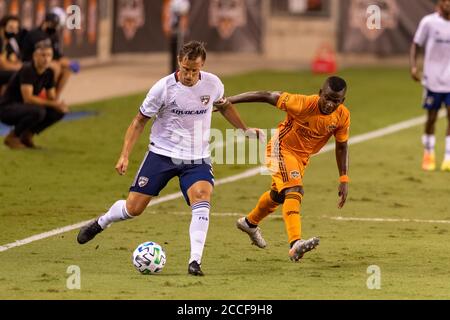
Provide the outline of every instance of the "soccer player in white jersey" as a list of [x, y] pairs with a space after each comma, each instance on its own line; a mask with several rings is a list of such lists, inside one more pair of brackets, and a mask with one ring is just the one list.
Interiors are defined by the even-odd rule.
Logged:
[[415, 35], [410, 54], [411, 58], [411, 75], [415, 81], [420, 81], [420, 79], [417, 63], [420, 48], [425, 48], [425, 52], [424, 69], [422, 83], [425, 88], [425, 96], [424, 107], [428, 112], [425, 132], [422, 139], [425, 148], [422, 168], [427, 171], [433, 171], [436, 169], [435, 150], [436, 139], [435, 134], [435, 129], [438, 113], [442, 105], [447, 106], [448, 126], [446, 140], [446, 149], [445, 158], [441, 167], [441, 171], [450, 171], [450, 0], [439, 0], [437, 12], [426, 16], [422, 20]]
[[142, 214], [154, 196], [158, 196], [160, 192], [172, 178], [178, 176], [182, 192], [188, 204], [192, 209], [192, 218], [190, 229], [191, 254], [189, 262], [188, 273], [195, 276], [203, 276], [201, 262], [209, 224], [210, 202], [214, 184], [214, 178], [210, 160], [209, 144], [211, 120], [213, 110], [215, 106], [233, 126], [246, 132], [248, 136], [258, 137], [262, 132], [258, 129], [247, 128], [234, 107], [224, 97], [224, 86], [218, 77], [210, 73], [201, 71], [206, 59], [206, 51], [203, 44], [194, 40], [184, 45], [179, 52], [179, 71], [160, 80], [151, 88], [137, 115], [127, 130], [123, 147], [116, 169], [121, 176], [127, 172], [130, 153], [148, 121], [155, 118], [151, 131], [150, 147], [130, 189], [128, 199], [116, 202], [107, 213], [82, 228], [77, 239], [80, 244], [85, 244], [113, 223], [134, 218]]

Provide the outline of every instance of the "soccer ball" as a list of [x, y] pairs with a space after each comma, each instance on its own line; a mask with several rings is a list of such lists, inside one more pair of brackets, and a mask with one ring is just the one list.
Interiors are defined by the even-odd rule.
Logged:
[[133, 264], [138, 271], [142, 274], [146, 275], [160, 273], [164, 267], [166, 261], [166, 257], [165, 253], [163, 249], [159, 244], [152, 242], [146, 242], [141, 244], [137, 247], [133, 253], [132, 258]]

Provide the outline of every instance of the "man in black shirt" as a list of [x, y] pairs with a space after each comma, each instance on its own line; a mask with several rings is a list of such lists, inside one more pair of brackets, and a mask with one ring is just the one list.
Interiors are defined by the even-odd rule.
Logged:
[[55, 82], [56, 96], [59, 100], [62, 91], [71, 75], [70, 60], [63, 55], [59, 36], [60, 20], [59, 16], [54, 13], [47, 13], [45, 19], [41, 26], [29, 32], [24, 38], [22, 46], [22, 59], [24, 62], [31, 61], [35, 45], [42, 40], [50, 39], [54, 53], [53, 60], [50, 67], [53, 69], [55, 77]]
[[[55, 85], [54, 80], [54, 74], [50, 66], [53, 56], [53, 51], [50, 41], [44, 40], [36, 44], [32, 62], [26, 63], [13, 77], [10, 82], [7, 90], [0, 104], [0, 121], [15, 127], [5, 139], [5, 144], [12, 149], [35, 148], [33, 141], [33, 136], [40, 133], [50, 126], [62, 119], [65, 114], [69, 111], [67, 105], [63, 102], [56, 99]], [[47, 98], [42, 98], [38, 95], [45, 89]]]

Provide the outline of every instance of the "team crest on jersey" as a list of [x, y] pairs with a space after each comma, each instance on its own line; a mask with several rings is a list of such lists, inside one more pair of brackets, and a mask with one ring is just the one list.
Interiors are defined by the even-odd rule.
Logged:
[[140, 188], [142, 188], [146, 186], [148, 184], [149, 180], [147, 177], [140, 177], [138, 181], [138, 184]]
[[290, 97], [288, 94], [282, 102], [282, 109], [287, 109], [287, 105], [290, 99]]
[[293, 179], [299, 179], [301, 176], [299, 171], [291, 171], [291, 172], [290, 174]]
[[209, 104], [211, 97], [209, 96], [205, 96], [207, 95], [203, 96], [200, 98], [203, 105], [205, 105], [205, 106]]

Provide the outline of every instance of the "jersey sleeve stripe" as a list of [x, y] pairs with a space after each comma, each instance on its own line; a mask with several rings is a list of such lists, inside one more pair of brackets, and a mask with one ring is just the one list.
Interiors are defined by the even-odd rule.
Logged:
[[140, 111], [141, 115], [149, 119], [153, 118], [149, 116], [142, 112], [141, 108], [139, 111]]

